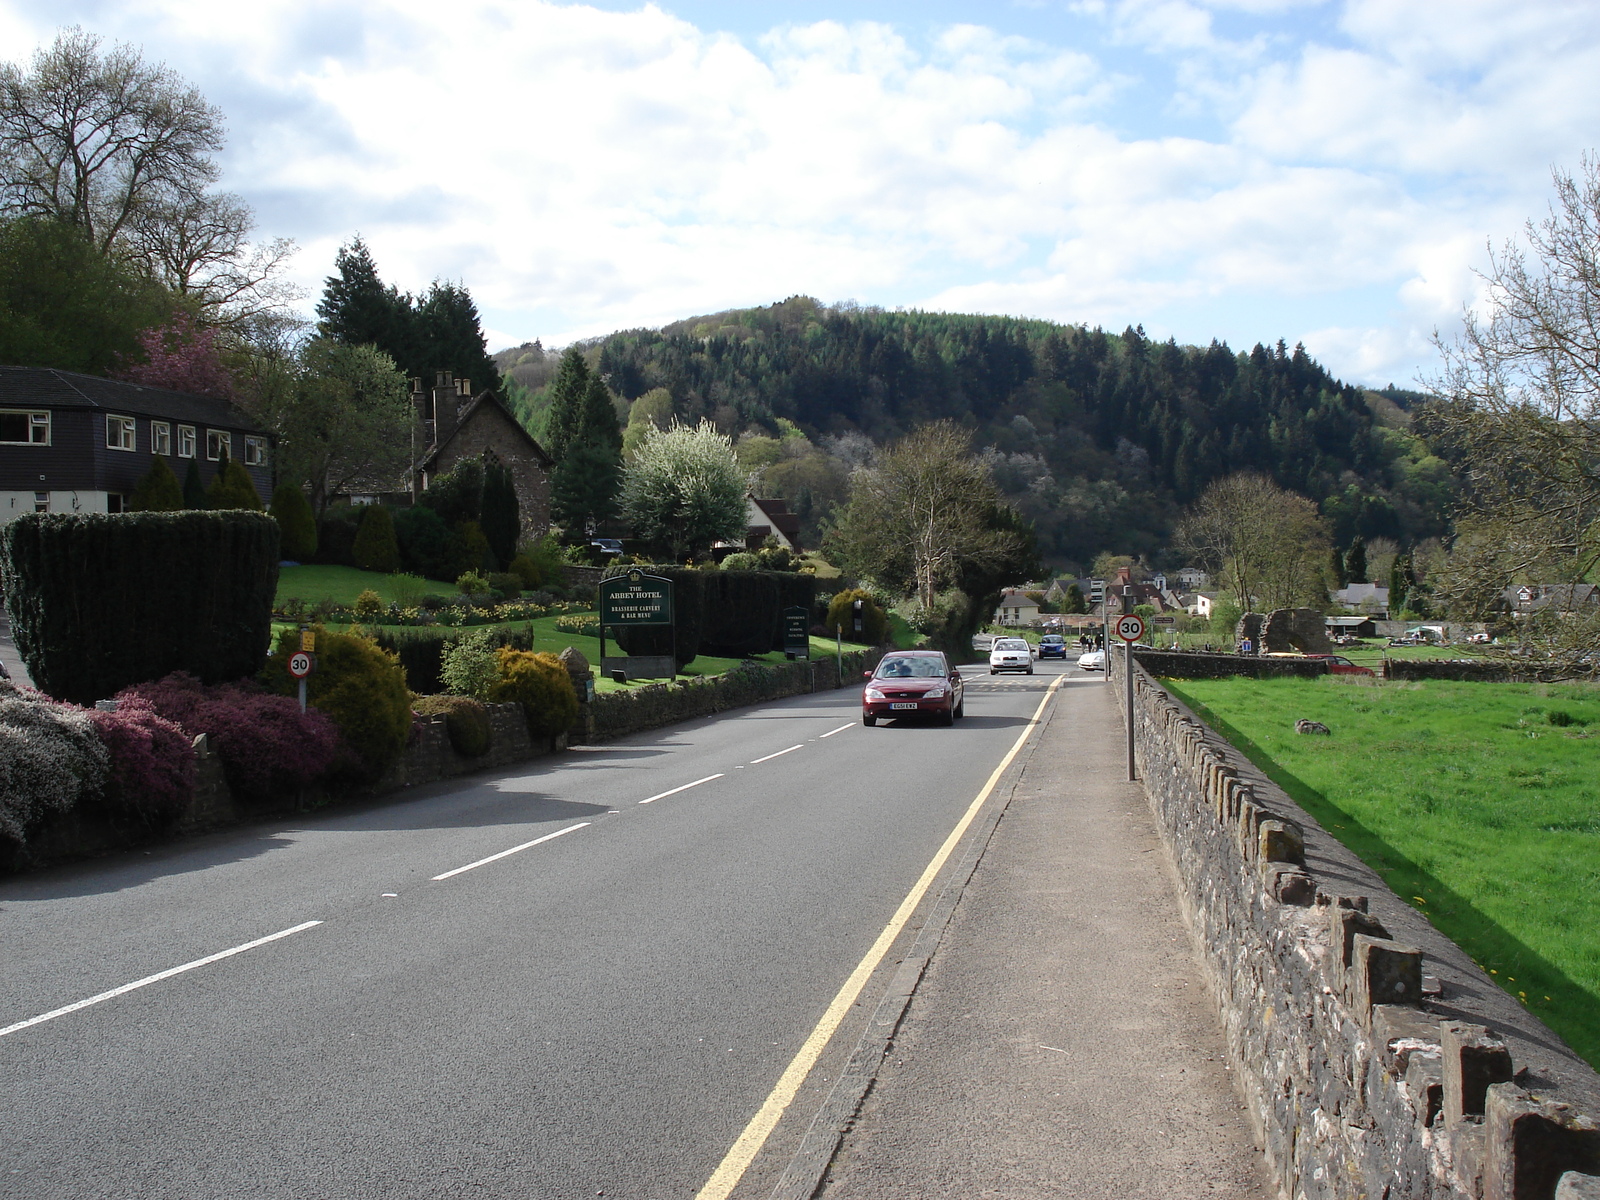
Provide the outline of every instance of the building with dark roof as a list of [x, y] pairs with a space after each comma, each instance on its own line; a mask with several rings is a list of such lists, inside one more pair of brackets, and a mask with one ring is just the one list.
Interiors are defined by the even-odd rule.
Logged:
[[225, 457], [244, 465], [264, 503], [272, 493], [273, 436], [226, 400], [48, 368], [0, 366], [0, 522], [27, 512], [122, 512], [137, 483], [160, 456], [182, 481], [191, 462], [198, 465], [203, 483], [209, 486]]
[[550, 475], [555, 462], [494, 393], [486, 390], [472, 396], [469, 381], [441, 370], [430, 393], [424, 390], [421, 379], [412, 379], [412, 401], [422, 426], [426, 445], [416, 463], [410, 482], [412, 499], [419, 497], [431, 479], [444, 475], [462, 460], [492, 454], [510, 473], [519, 503], [522, 536], [541, 537], [550, 526]]

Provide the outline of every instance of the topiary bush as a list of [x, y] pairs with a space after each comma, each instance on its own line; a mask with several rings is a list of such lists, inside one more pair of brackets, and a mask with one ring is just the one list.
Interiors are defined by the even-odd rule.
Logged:
[[150, 832], [165, 832], [182, 815], [193, 795], [197, 763], [192, 737], [176, 722], [162, 715], [146, 700], [128, 696], [114, 712], [91, 711], [87, 714], [109, 754], [109, 773], [99, 805], [115, 823]]
[[508, 573], [517, 577], [523, 590], [536, 590], [543, 581], [538, 567], [527, 554], [517, 554], [508, 565]]
[[760, 559], [753, 553], [740, 551], [728, 555], [721, 561], [720, 568], [725, 571], [752, 571], [760, 569]]
[[578, 703], [570, 675], [558, 657], [549, 653], [537, 653], [507, 647], [498, 650], [501, 678], [489, 690], [486, 698], [495, 703], [514, 702], [522, 705], [530, 734], [535, 737], [551, 737], [570, 729], [578, 714]]
[[0, 528], [0, 573], [16, 644], [34, 682], [50, 696], [83, 704], [110, 697], [124, 687], [184, 670], [209, 683], [254, 674], [265, 660], [280, 555], [278, 524], [260, 512], [182, 512], [171, 513], [95, 514], [25, 514]]
[[360, 523], [352, 549], [352, 562], [359, 569], [389, 574], [400, 570], [401, 558], [393, 519], [389, 510], [381, 505], [369, 505]]
[[237, 510], [262, 511], [264, 507], [253, 480], [243, 466], [225, 456], [207, 491], [208, 508], [215, 510]]
[[6, 681], [0, 681], [0, 852], [13, 864], [26, 862], [28, 837], [51, 817], [69, 813], [77, 804], [99, 798], [107, 777], [110, 758], [87, 713], [75, 707], [51, 702], [39, 693], [21, 691]]
[[413, 703], [413, 711], [420, 716], [444, 714], [448, 738], [456, 752], [466, 757], [479, 757], [487, 753], [492, 744], [492, 728], [487, 709], [480, 701], [464, 695], [418, 696]]
[[338, 505], [327, 510], [318, 523], [317, 546], [314, 560], [318, 564], [352, 566], [354, 545], [363, 511], [350, 505]]
[[[838, 592], [830, 602], [824, 624], [831, 635], [835, 629], [842, 629], [844, 639], [871, 645], [880, 645], [885, 641], [887, 628], [887, 614], [869, 592], [858, 588]], [[859, 599], [862, 603], [861, 615], [863, 630], [859, 635], [853, 630], [854, 604]]]
[[380, 595], [374, 589], [365, 589], [357, 597], [352, 607], [352, 613], [357, 619], [368, 622], [376, 620], [385, 610], [386, 606]]
[[523, 587], [522, 580], [518, 575], [508, 572], [498, 572], [488, 575], [487, 580], [492, 591], [498, 594], [501, 599], [510, 600], [520, 597]]
[[149, 470], [139, 480], [129, 498], [128, 510], [136, 512], [151, 511], [179, 511], [185, 507], [182, 486], [164, 458], [156, 455]]
[[340, 747], [339, 730], [327, 715], [312, 709], [302, 714], [296, 699], [272, 693], [252, 679], [208, 686], [188, 673], [175, 673], [160, 680], [131, 687], [118, 694], [119, 712], [130, 706], [145, 708], [180, 727], [190, 738], [203, 733], [221, 761], [229, 786], [242, 800], [268, 805], [321, 780], [335, 764]]
[[468, 559], [465, 543], [433, 509], [420, 505], [399, 509], [394, 515], [396, 533], [404, 569], [431, 580], [452, 581], [473, 565]]
[[317, 551], [317, 525], [313, 510], [301, 487], [295, 484], [283, 483], [274, 491], [269, 512], [279, 525], [281, 542], [281, 553], [285, 559], [300, 562], [311, 562]]
[[457, 587], [462, 594], [469, 596], [480, 596], [488, 594], [493, 590], [488, 581], [483, 575], [475, 571], [468, 571], [459, 576], [455, 582]]
[[[627, 655], [675, 655], [677, 665], [680, 670], [695, 658], [700, 651], [704, 625], [706, 580], [717, 576], [699, 570], [671, 565], [636, 565], [645, 574], [666, 578], [674, 583], [674, 625], [617, 627], [613, 631], [619, 648]], [[636, 569], [634, 564], [614, 563], [606, 568], [602, 578], [608, 579]]]
[[[411, 730], [410, 699], [405, 673], [396, 655], [381, 648], [373, 638], [353, 633], [335, 633], [316, 626], [316, 669], [308, 680], [308, 702], [333, 720], [344, 746], [353, 753], [353, 760], [340, 766], [340, 773], [359, 783], [375, 782], [396, 762], [403, 751]], [[287, 660], [300, 647], [299, 631], [283, 630], [261, 676], [272, 691], [288, 696], [296, 690], [298, 683], [287, 674]]]

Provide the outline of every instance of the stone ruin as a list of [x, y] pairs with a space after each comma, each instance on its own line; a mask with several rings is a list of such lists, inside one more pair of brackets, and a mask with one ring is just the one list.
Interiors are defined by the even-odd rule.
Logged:
[[1239, 620], [1235, 633], [1236, 644], [1241, 644], [1245, 638], [1250, 638], [1256, 654], [1299, 652], [1312, 655], [1331, 654], [1334, 650], [1327, 636], [1324, 613], [1310, 608], [1276, 609], [1269, 614], [1246, 613]]

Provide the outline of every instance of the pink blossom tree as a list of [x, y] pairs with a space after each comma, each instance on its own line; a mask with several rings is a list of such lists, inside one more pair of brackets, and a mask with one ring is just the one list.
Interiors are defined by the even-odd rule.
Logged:
[[130, 356], [122, 356], [116, 376], [130, 382], [233, 401], [238, 398], [236, 385], [215, 344], [216, 330], [197, 324], [189, 313], [179, 310], [164, 324], [150, 327], [137, 336], [145, 361], [139, 363]]

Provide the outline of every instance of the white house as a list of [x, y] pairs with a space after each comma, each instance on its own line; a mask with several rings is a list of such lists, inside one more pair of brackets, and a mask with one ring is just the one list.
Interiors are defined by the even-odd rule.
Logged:
[[1178, 587], [1185, 591], [1195, 592], [1205, 588], [1209, 585], [1209, 575], [1204, 571], [1193, 566], [1181, 568], [1174, 574]]
[[1030, 625], [1039, 620], [1040, 614], [1038, 603], [1027, 596], [1021, 589], [1008, 589], [1002, 596], [994, 615], [994, 624], [1015, 626]]
[[1334, 593], [1333, 599], [1351, 612], [1387, 612], [1389, 604], [1389, 589], [1385, 586], [1369, 583], [1353, 583]]

